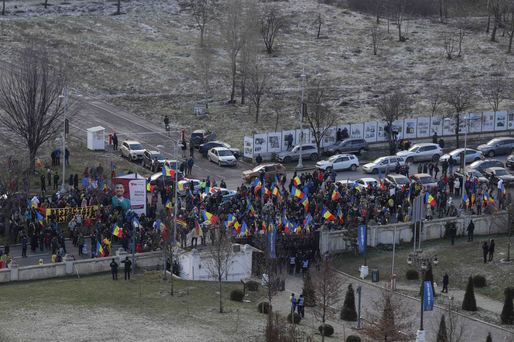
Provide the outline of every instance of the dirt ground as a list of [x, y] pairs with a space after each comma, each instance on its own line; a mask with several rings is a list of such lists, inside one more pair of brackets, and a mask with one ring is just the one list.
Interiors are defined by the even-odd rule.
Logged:
[[[218, 137], [240, 147], [243, 135], [275, 129], [275, 114], [265, 98], [261, 120], [256, 124], [247, 106], [225, 105], [229, 92], [226, 60], [217, 25], [213, 21], [207, 35], [213, 47], [211, 79], [212, 95], [209, 99], [210, 118], [199, 120], [193, 114], [193, 105], [204, 98], [194, 57], [199, 35], [190, 12], [174, 0], [155, 0], [122, 2], [123, 16], [112, 16], [115, 3], [78, 0], [52, 1], [46, 11], [37, 0], [7, 1], [7, 16], [0, 19], [0, 59], [14, 61], [13, 50], [34, 39], [45, 44], [70, 66], [74, 87], [81, 91], [112, 102], [151, 120], [160, 121], [166, 113], [179, 125], [191, 128], [207, 127], [217, 131]], [[393, 85], [401, 84], [414, 100], [411, 116], [431, 114], [427, 99], [443, 85], [471, 84], [476, 94], [472, 110], [488, 112], [490, 106], [480, 98], [480, 87], [492, 73], [511, 79], [514, 72], [514, 56], [505, 54], [507, 38], [500, 35], [498, 43], [491, 43], [483, 30], [486, 18], [467, 18], [462, 57], [451, 60], [445, 59], [442, 35], [446, 32], [456, 32], [456, 19], [445, 25], [429, 19], [415, 19], [403, 23], [408, 41], [398, 43], [396, 28], [383, 20], [380, 27], [382, 35], [378, 57], [372, 54], [370, 32], [373, 19], [362, 14], [309, 0], [272, 3], [287, 16], [289, 24], [278, 36], [276, 53], [266, 56], [262, 46], [259, 52], [272, 74], [271, 83], [272, 92], [282, 92], [287, 104], [279, 116], [277, 129], [294, 127], [299, 93], [299, 76], [302, 71], [329, 81], [330, 105], [342, 124], [377, 117], [373, 104], [377, 97]], [[312, 22], [319, 12], [323, 20], [320, 39], [316, 39], [316, 25]], [[501, 109], [513, 109], [514, 103], [512, 98], [501, 105]], [[439, 113], [445, 114], [449, 109], [441, 108]]]

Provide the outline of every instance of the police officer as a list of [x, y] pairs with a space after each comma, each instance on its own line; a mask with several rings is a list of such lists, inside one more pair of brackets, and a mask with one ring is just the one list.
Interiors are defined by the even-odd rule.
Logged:
[[127, 255], [126, 258], [122, 263], [124, 263], [124, 276], [125, 280], [130, 280], [131, 267], [132, 263], [129, 259], [129, 258]]
[[304, 317], [304, 297], [302, 293], [298, 299], [297, 303], [298, 313], [303, 319]]
[[113, 258], [111, 263], [110, 264], [112, 276], [113, 280], [118, 280], [117, 276], [118, 274], [118, 262], [117, 264], [114, 258]]

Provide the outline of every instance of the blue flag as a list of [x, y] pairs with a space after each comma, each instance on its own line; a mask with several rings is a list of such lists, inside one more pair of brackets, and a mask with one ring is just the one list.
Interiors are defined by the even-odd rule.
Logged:
[[365, 252], [366, 248], [367, 241], [366, 234], [367, 234], [366, 229], [366, 225], [362, 224], [361, 223], [358, 227], [358, 243], [359, 253], [362, 254]]
[[268, 232], [268, 249], [270, 258], [275, 259], [276, 259], [276, 230], [274, 229], [270, 232]]
[[423, 311], [431, 311], [433, 310], [434, 302], [434, 294], [432, 289], [432, 285], [430, 281], [424, 281], [423, 284]]

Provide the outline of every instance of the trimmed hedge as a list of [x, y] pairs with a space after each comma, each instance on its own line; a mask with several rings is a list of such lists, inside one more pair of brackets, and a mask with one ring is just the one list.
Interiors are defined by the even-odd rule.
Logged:
[[235, 301], [242, 302], [244, 298], [244, 292], [238, 289], [234, 289], [236, 290], [231, 291], [230, 295], [230, 299], [233, 301]]
[[481, 275], [476, 275], [473, 277], [473, 281], [474, 287], [478, 288], [482, 288], [487, 286], [487, 282], [485, 277]]
[[270, 306], [268, 302], [262, 302], [257, 305], [258, 312], [265, 314], [268, 314], [269, 312]]
[[318, 328], [318, 329], [320, 333], [321, 334], [328, 337], [333, 335], [334, 333], [334, 328], [329, 324], [324, 324], [324, 333], [323, 330], [323, 325], [320, 325]]
[[248, 290], [253, 292], [258, 291], [259, 285], [259, 283], [255, 281], [252, 280], [247, 282], [246, 286]]
[[347, 337], [346, 342], [361, 342], [361, 338], [359, 336], [351, 335]]
[[[297, 313], [295, 311], [294, 316], [294, 324], [299, 324], [301, 320], [301, 316]], [[290, 323], [292, 323], [292, 321], [291, 312], [287, 317], [287, 321]]]
[[406, 279], [409, 280], [419, 280], [419, 272], [413, 269], [410, 269], [406, 271]]

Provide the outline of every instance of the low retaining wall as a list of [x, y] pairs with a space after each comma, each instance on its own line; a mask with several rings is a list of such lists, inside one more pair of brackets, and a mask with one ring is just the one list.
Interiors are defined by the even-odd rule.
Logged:
[[[505, 210], [492, 215], [479, 215], [458, 217], [432, 220], [423, 222], [421, 234], [421, 241], [433, 240], [444, 238], [445, 228], [445, 224], [449, 221], [455, 222], [457, 227], [457, 236], [459, 236], [467, 234], [466, 229], [471, 219], [475, 224], [474, 235], [487, 235], [504, 233], [508, 232], [508, 214]], [[413, 231], [412, 224], [408, 223], [395, 224], [379, 226], [368, 226], [367, 233], [367, 245], [374, 247], [380, 244], [393, 244], [394, 230], [396, 230], [396, 243], [407, 242], [412, 241], [413, 235]], [[325, 230], [320, 232], [320, 242], [319, 246], [321, 254], [342, 252], [351, 248], [350, 244], [345, 240], [343, 231], [331, 231]]]
[[[128, 255], [131, 260], [131, 255], [125, 254], [107, 257], [81, 260], [73, 260], [66, 257], [64, 262], [49, 264], [21, 267], [11, 264], [10, 268], [0, 270], [0, 283], [4, 283], [14, 281], [22, 281], [53, 278], [76, 275], [86, 275], [110, 271], [110, 264], [113, 257], [123, 270], [123, 266], [120, 262]], [[135, 254], [136, 263], [137, 267], [145, 269], [162, 267], [162, 251]]]

